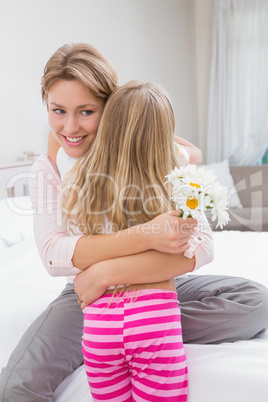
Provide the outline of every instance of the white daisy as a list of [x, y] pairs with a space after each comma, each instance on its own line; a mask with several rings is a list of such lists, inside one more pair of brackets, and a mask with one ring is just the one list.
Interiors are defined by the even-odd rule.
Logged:
[[213, 171], [209, 170], [204, 167], [198, 167], [195, 165], [190, 165], [179, 168], [175, 167], [167, 177], [167, 184], [169, 181], [172, 185], [172, 192], [171, 199], [175, 202], [176, 208], [181, 210], [181, 216], [185, 219], [190, 216], [191, 216], [198, 220], [199, 220], [207, 209], [212, 213], [212, 220], [216, 220], [218, 218], [217, 226], [223, 227], [230, 220], [227, 210], [227, 189], [221, 185], [216, 180], [216, 176]]

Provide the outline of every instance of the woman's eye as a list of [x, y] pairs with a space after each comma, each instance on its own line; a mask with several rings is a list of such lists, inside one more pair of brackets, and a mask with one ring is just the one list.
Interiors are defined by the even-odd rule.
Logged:
[[60, 109], [53, 109], [53, 113], [54, 112], [57, 114], [63, 114], [66, 112], [64, 110]]
[[83, 113], [82, 114], [85, 116], [89, 116], [94, 112], [90, 110], [85, 110], [81, 112]]

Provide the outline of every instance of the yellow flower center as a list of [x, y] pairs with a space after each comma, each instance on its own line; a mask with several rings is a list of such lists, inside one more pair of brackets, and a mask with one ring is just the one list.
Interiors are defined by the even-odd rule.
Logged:
[[198, 204], [198, 200], [194, 197], [188, 197], [187, 200], [186, 204], [190, 209], [194, 209], [197, 208]]
[[198, 188], [200, 188], [200, 185], [199, 185], [195, 183], [190, 183], [190, 186]]

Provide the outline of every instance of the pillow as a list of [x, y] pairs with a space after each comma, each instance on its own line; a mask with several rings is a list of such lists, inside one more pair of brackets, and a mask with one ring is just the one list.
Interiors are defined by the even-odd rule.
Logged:
[[23, 197], [18, 197], [2, 199], [0, 201], [0, 236], [1, 244], [10, 247], [20, 242], [29, 238], [33, 237], [33, 230], [32, 211], [31, 206], [30, 197], [27, 196]]
[[221, 161], [223, 162], [209, 164], [204, 166], [206, 169], [211, 170], [214, 172], [217, 177], [217, 181], [224, 186], [227, 187], [228, 193], [228, 200], [229, 208], [242, 208], [242, 205], [236, 189], [234, 183], [233, 178], [230, 172], [228, 160]]

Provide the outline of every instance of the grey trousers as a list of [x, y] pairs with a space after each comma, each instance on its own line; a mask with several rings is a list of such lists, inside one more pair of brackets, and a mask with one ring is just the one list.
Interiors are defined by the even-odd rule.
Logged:
[[[2, 370], [0, 378], [0, 402], [47, 402], [52, 401], [53, 393], [62, 380], [82, 363], [81, 342], [83, 323], [83, 315], [76, 298], [73, 285], [67, 285], [63, 291], [33, 323], [24, 335], [10, 357], [7, 366]], [[209, 275], [210, 276], [193, 276], [177, 279], [176, 284], [182, 316], [183, 339], [185, 343], [217, 343], [242, 339], [250, 339], [268, 325], [268, 291], [264, 286], [258, 283], [241, 278]]]

